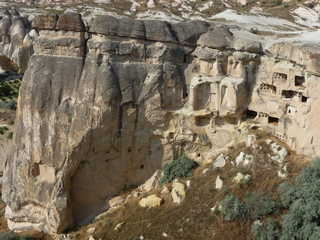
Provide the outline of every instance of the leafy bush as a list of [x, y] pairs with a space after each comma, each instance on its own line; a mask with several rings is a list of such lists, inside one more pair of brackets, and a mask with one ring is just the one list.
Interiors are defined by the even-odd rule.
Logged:
[[264, 194], [261, 192], [252, 192], [254, 193], [248, 195], [246, 200], [247, 210], [248, 208], [248, 213], [252, 218], [257, 219], [262, 216], [270, 214], [278, 210], [281, 205], [277, 202], [273, 200], [270, 194]]
[[281, 234], [281, 230], [277, 222], [273, 219], [268, 219], [266, 223], [262, 224], [255, 224], [255, 222], [252, 226], [252, 232], [254, 236], [255, 236], [257, 240], [276, 240], [280, 239]]
[[280, 204], [273, 200], [269, 194], [265, 195], [260, 192], [252, 192], [254, 193], [249, 193], [244, 203], [239, 200], [238, 196], [231, 195], [227, 195], [224, 200], [220, 203], [222, 207], [222, 214], [224, 215], [224, 219], [228, 221], [233, 221], [237, 216], [244, 217], [248, 217], [253, 219], [257, 219], [262, 216], [270, 214], [274, 212], [279, 209]]
[[222, 208], [221, 212], [224, 216], [224, 219], [227, 221], [232, 221], [236, 219], [236, 217], [240, 216], [244, 217], [246, 215], [247, 211], [246, 205], [241, 202], [238, 197], [239, 196], [231, 195], [227, 195], [225, 198], [220, 204]]
[[289, 213], [283, 216], [283, 220], [282, 224], [283, 228], [283, 235], [281, 239], [285, 240], [294, 239], [313, 240], [320, 239], [320, 163], [320, 158], [317, 158], [314, 162], [314, 164], [306, 167], [296, 179], [296, 184], [291, 184], [287, 183], [281, 184], [279, 188], [282, 192], [281, 197], [284, 205], [289, 206]]
[[198, 163], [193, 160], [190, 159], [184, 155], [182, 155], [172, 162], [168, 164], [165, 164], [162, 169], [163, 171], [163, 176], [159, 181], [159, 185], [161, 186], [166, 183], [172, 182], [175, 178], [185, 178], [191, 176], [193, 171], [198, 165]]

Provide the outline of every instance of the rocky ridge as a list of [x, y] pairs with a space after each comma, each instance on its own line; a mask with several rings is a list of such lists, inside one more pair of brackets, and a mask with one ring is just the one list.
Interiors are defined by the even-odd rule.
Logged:
[[9, 51], [0, 49], [2, 54], [23, 66], [28, 64], [20, 92], [14, 135], [14, 145], [5, 163], [3, 198], [7, 204], [6, 215], [10, 228], [18, 230], [34, 229], [51, 233], [58, 233], [69, 227], [86, 223], [96, 215], [109, 208], [109, 199], [117, 195], [122, 188], [129, 184], [137, 185], [144, 182], [165, 164], [183, 153], [200, 162], [206, 162], [247, 138], [249, 128], [262, 128], [272, 133], [298, 152], [313, 156], [319, 153], [320, 129], [317, 124], [318, 86], [319, 75], [317, 45], [308, 43], [277, 43], [266, 48], [259, 36], [236, 26], [199, 21], [173, 23], [151, 20], [137, 20], [107, 16], [98, 16], [87, 28], [79, 14], [67, 13], [60, 16], [52, 14], [37, 17], [26, 31], [15, 34], [7, 30], [15, 28], [13, 22], [5, 29], [4, 17], [0, 23], [0, 29], [3, 49], [14, 47], [13, 35], [23, 39], [17, 49], [32, 49], [35, 53], [30, 57], [30, 51], [21, 52], [17, 61]]

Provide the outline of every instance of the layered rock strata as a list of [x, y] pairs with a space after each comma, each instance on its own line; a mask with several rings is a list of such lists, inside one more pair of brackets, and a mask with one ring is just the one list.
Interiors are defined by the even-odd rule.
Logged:
[[[61, 16], [52, 15], [40, 16], [33, 23], [33, 29], [40, 34], [32, 43], [34, 53], [29, 61], [20, 92], [14, 135], [15, 144], [6, 162], [4, 177], [3, 198], [7, 204], [6, 215], [10, 228], [18, 230], [34, 229], [52, 233], [60, 232], [69, 227], [88, 222], [92, 217], [108, 208], [108, 199], [118, 194], [124, 186], [141, 184], [164, 164], [182, 154], [201, 162], [209, 160], [229, 147], [245, 139], [247, 132], [244, 126], [265, 128], [289, 143], [297, 150], [305, 150], [312, 155], [320, 152], [314, 144], [320, 140], [316, 130], [311, 130], [315, 125], [313, 105], [319, 104], [316, 93], [318, 77], [300, 66], [294, 66], [287, 60], [280, 61], [274, 57], [265, 56], [257, 36], [234, 26], [223, 26], [200, 21], [171, 24], [165, 22], [146, 20], [119, 19], [109, 16], [98, 16], [87, 29], [78, 14], [65, 14]], [[298, 134], [305, 133], [312, 141], [298, 139], [294, 134], [298, 128]]]

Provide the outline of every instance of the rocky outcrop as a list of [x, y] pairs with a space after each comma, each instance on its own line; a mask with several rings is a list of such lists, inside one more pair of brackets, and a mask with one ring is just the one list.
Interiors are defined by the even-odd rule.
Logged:
[[[77, 224], [84, 224], [98, 214], [108, 209], [110, 197], [117, 195], [123, 187], [141, 184], [150, 177], [167, 162], [182, 154], [201, 162], [208, 161], [240, 141], [245, 141], [248, 131], [244, 126], [264, 128], [292, 145], [295, 149], [306, 150], [312, 154], [320, 153], [315, 144], [320, 140], [312, 129], [315, 125], [315, 110], [311, 110], [317, 100], [315, 84], [317, 77], [285, 60], [280, 62], [271, 56], [264, 56], [259, 40], [255, 35], [235, 27], [211, 24], [199, 21], [172, 24], [148, 20], [119, 19], [111, 16], [97, 17], [87, 29], [78, 15], [69, 13], [61, 16], [52, 15], [40, 16], [33, 23], [33, 32], [39, 32], [39, 37], [31, 42], [35, 52], [30, 59], [21, 88], [15, 125], [14, 146], [6, 162], [4, 177], [3, 198], [7, 204], [6, 215], [10, 228], [18, 230], [35, 229], [51, 233], [60, 232]], [[308, 129], [307, 135], [312, 137], [312, 142], [291, 139], [296, 129], [302, 132]]]
[[3, 16], [0, 22], [0, 59], [1, 67], [7, 70], [23, 72], [26, 70], [29, 58], [33, 54], [33, 50], [32, 41], [39, 35], [34, 30], [30, 32], [31, 28], [30, 24], [26, 18], [20, 16], [19, 12], [15, 9], [11, 10], [12, 11], [3, 10]]

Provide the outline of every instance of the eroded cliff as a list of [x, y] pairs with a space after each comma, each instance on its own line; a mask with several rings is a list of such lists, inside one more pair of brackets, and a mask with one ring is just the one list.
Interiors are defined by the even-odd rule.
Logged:
[[[305, 56], [295, 60], [296, 55], [282, 55], [275, 45], [269, 49], [267, 56], [261, 46], [259, 37], [236, 26], [227, 26], [198, 21], [171, 24], [159, 21], [145, 20], [119, 19], [109, 16], [96, 17], [89, 27], [85, 26], [80, 15], [68, 13], [60, 16], [52, 15], [39, 16], [33, 23], [32, 29], [38, 36], [32, 43], [34, 53], [28, 63], [20, 93], [14, 135], [15, 144], [6, 161], [4, 179], [3, 198], [7, 204], [6, 215], [11, 229], [35, 229], [51, 233], [60, 232], [69, 227], [86, 222], [109, 207], [107, 199], [118, 194], [125, 185], [142, 183], [166, 162], [171, 160], [183, 153], [200, 162], [206, 161], [246, 138], [248, 127], [259, 127], [268, 130], [288, 143], [296, 150], [311, 155], [319, 154], [320, 129], [317, 125], [318, 83], [317, 58], [309, 52], [300, 47], [295, 50]], [[271, 57], [270, 52], [280, 54]]]

